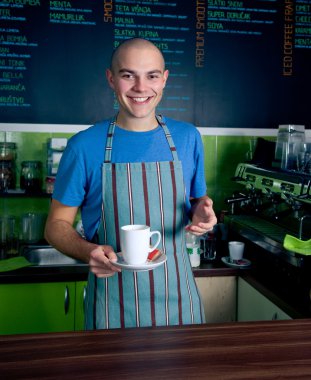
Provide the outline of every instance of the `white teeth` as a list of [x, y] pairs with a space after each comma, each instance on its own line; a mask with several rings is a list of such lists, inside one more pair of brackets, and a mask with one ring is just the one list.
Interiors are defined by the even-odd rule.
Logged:
[[139, 102], [143, 102], [147, 100], [148, 98], [149, 97], [146, 97], [142, 98], [133, 98], [134, 101]]

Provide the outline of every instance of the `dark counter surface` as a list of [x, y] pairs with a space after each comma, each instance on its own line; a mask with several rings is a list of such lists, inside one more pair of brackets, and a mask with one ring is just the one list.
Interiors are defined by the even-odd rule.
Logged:
[[45, 266], [33, 266], [22, 268], [15, 270], [7, 272], [0, 272], [0, 284], [9, 283], [24, 283], [47, 282], [76, 281], [80, 281], [87, 280], [88, 270], [89, 270], [88, 265], [81, 265]]
[[290, 321], [280, 321], [187, 326], [179, 327], [169, 327], [147, 328], [86, 332], [6, 336], [0, 336], [0, 368], [1, 378], [10, 379], [134, 379], [218, 379], [226, 380], [259, 379], [311, 379], [311, 320], [292, 320]]
[[[0, 283], [18, 283], [41, 282], [77, 281], [83, 281], [87, 280], [88, 271], [89, 271], [88, 265], [80, 265], [47, 266], [32, 266], [8, 272], [0, 272]], [[238, 275], [239, 270], [225, 266], [222, 262], [217, 260], [215, 263], [203, 263], [199, 268], [193, 268], [194, 274], [197, 277], [212, 276], [219, 276]]]

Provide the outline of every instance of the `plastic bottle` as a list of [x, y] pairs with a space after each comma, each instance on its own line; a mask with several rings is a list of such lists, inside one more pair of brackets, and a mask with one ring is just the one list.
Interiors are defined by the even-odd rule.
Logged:
[[189, 254], [190, 262], [192, 267], [196, 267], [200, 266], [200, 237], [195, 235], [188, 231], [186, 231], [186, 243], [187, 253]]

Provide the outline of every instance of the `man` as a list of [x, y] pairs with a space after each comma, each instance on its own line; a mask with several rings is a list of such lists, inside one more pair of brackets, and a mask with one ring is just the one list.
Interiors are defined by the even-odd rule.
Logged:
[[[119, 111], [116, 116], [77, 134], [71, 139], [61, 161], [45, 232], [46, 240], [63, 253], [89, 263], [90, 269], [87, 291], [86, 314], [86, 329], [93, 329], [189, 324], [204, 322], [203, 310], [186, 251], [184, 237], [185, 227], [188, 222], [186, 212], [192, 216], [192, 224], [186, 227], [195, 234], [200, 235], [211, 229], [216, 222], [211, 200], [206, 195], [203, 162], [203, 149], [200, 135], [194, 126], [157, 116], [155, 110], [161, 99], [168, 75], [162, 54], [156, 46], [147, 40], [135, 38], [122, 43], [112, 55], [111, 66], [106, 72], [107, 79], [119, 102]], [[165, 264], [150, 271], [134, 272], [118, 268], [112, 263], [118, 259], [116, 253], [120, 250], [119, 227], [128, 224], [145, 224], [162, 233], [162, 251], [168, 257]], [[80, 207], [86, 240], [79, 236], [72, 225]]]

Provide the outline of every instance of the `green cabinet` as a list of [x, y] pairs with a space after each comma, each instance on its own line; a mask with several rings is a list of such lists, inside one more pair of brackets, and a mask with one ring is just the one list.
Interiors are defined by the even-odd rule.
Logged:
[[56, 282], [54, 283], [33, 283], [11, 284], [4, 284], [0, 285], [0, 302], [1, 306], [0, 313], [0, 334], [35, 333], [45, 332], [68, 331], [74, 329], [74, 316], [75, 310], [74, 306], [75, 300], [75, 282]]
[[18, 284], [0, 284], [0, 334], [38, 333], [83, 330], [84, 324], [84, 312], [83, 310], [86, 282], [81, 282], [26, 283]]
[[240, 277], [238, 278], [237, 295], [237, 321], [248, 321], [271, 320], [287, 320], [292, 318], [282, 310], [243, 279]]

